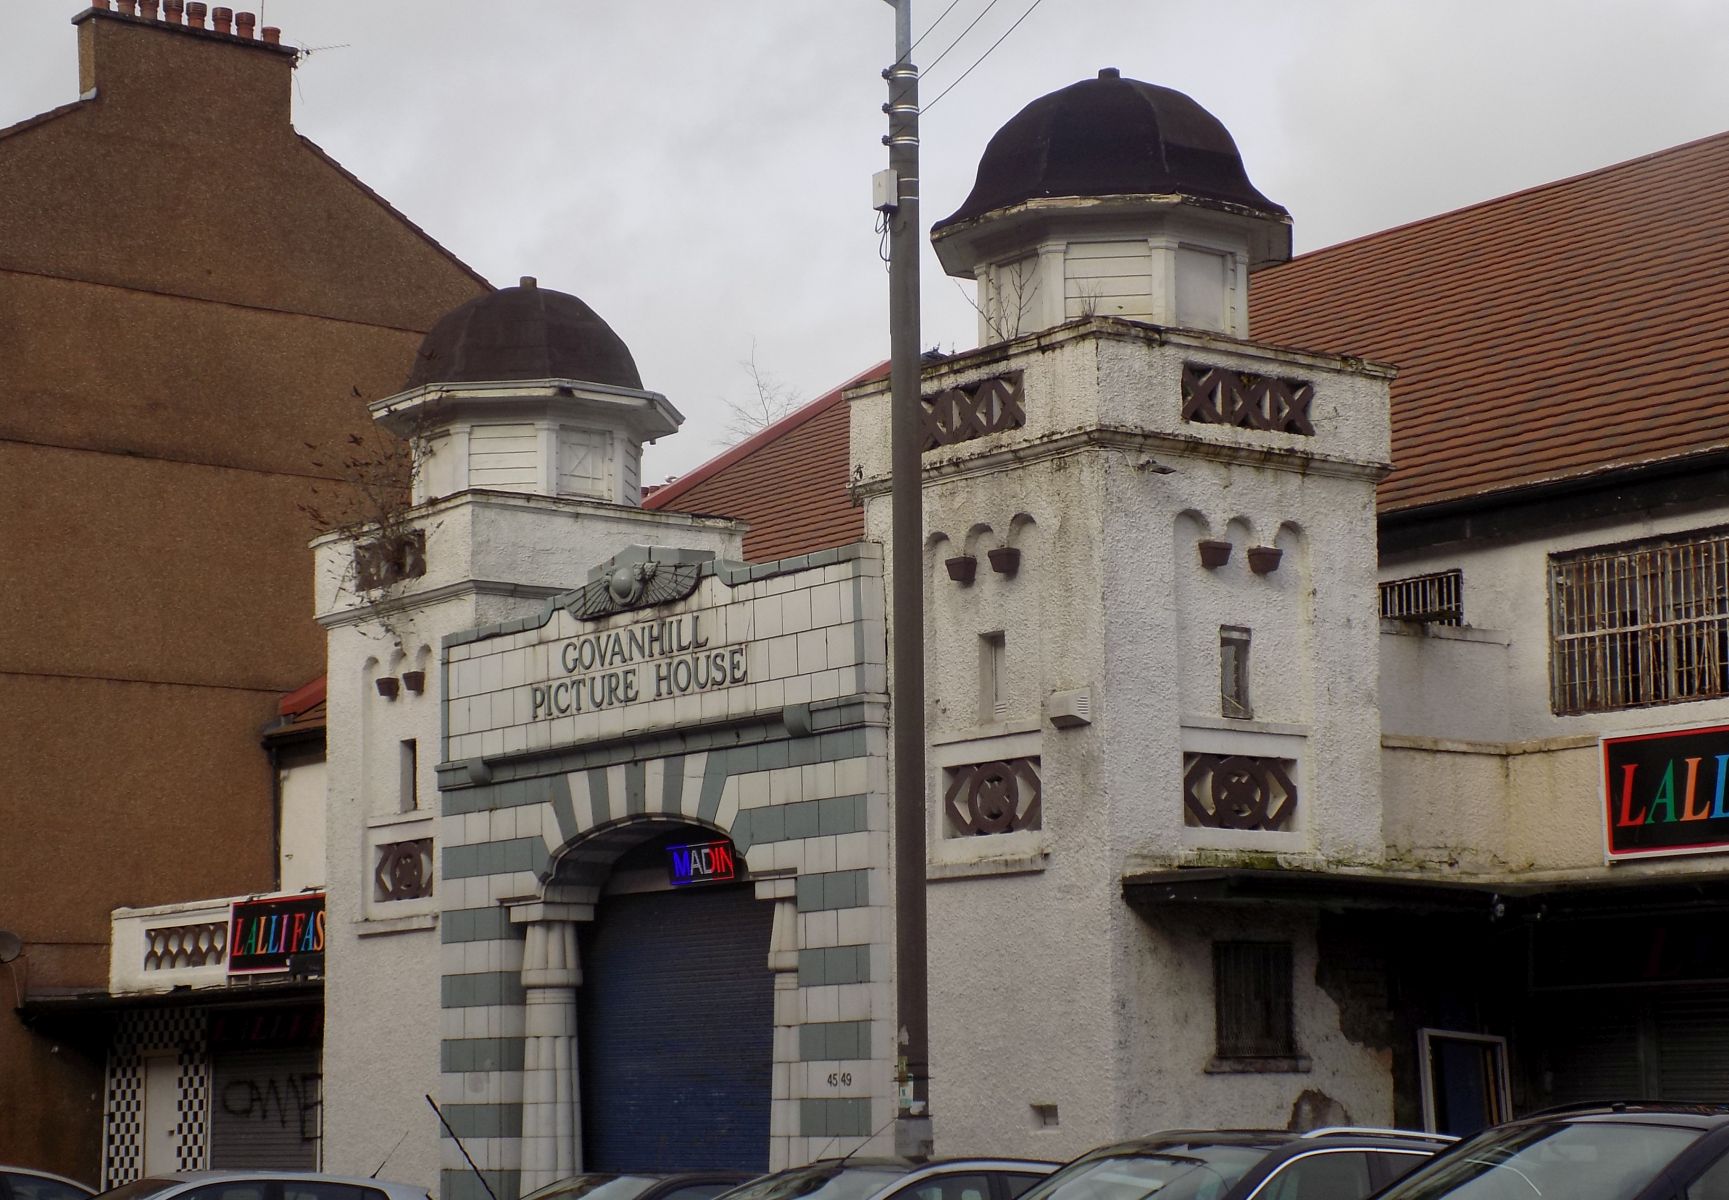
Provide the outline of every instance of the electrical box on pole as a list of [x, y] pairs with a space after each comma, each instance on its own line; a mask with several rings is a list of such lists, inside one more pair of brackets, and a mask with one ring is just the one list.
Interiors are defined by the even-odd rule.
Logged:
[[899, 208], [899, 196], [898, 192], [899, 180], [898, 173], [890, 168], [874, 174], [872, 178], [872, 208], [881, 213], [893, 213]]

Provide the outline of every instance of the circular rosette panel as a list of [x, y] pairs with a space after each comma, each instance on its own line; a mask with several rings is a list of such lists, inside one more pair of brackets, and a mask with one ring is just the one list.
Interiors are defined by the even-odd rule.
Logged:
[[1004, 833], [1041, 827], [1041, 787], [1037, 757], [995, 761], [948, 768], [944, 802], [951, 836], [969, 836]]
[[1185, 763], [1185, 821], [1189, 826], [1250, 831], [1278, 831], [1290, 828], [1298, 797], [1293, 777], [1295, 763], [1291, 760], [1234, 755], [1188, 754]]

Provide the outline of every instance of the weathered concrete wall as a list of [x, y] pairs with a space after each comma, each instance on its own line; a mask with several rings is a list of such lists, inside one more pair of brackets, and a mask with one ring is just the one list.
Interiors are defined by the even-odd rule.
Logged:
[[[1336, 1007], [1315, 984], [1313, 932], [1280, 915], [1194, 925], [1182, 913], [1135, 913], [1122, 898], [1125, 870], [1262, 855], [1305, 866], [1375, 862], [1382, 858], [1374, 596], [1373, 488], [1388, 448], [1385, 371], [1221, 339], [1092, 320], [988, 348], [927, 370], [925, 392], [1021, 370], [1025, 425], [925, 452], [927, 714], [929, 727], [932, 1094], [939, 1153], [1037, 1153], [1060, 1158], [1159, 1125], [1287, 1124], [1305, 1091], [1332, 1097], [1362, 1119], [1385, 1119], [1392, 1109], [1387, 1056], [1343, 1037]], [[1212, 940], [1230, 936], [1296, 943], [1301, 1052], [1327, 1060], [1311, 1072], [1205, 1075], [1214, 1048]], [[1280, 831], [1199, 829], [1184, 821], [1185, 753], [1253, 754], [1293, 760], [1300, 799], [1295, 823]], [[1314, 437], [1199, 423], [1181, 418], [1180, 378], [1189, 362], [1315, 381]], [[1037, 828], [956, 838], [944, 805], [957, 766], [1037, 755], [1043, 814]], [[861, 466], [867, 536], [888, 540], [886, 386], [853, 392], [854, 458]], [[1250, 627], [1253, 719], [1225, 719], [1220, 710], [1219, 626]], [[990, 713], [980, 700], [987, 633], [1003, 636], [1005, 711]], [[1092, 696], [1091, 723], [1062, 729], [1048, 721], [1052, 694], [1080, 689]], [[1208, 572], [1195, 546], [1204, 537], [1233, 543], [1228, 566]], [[1012, 578], [992, 570], [987, 551], [1009, 545], [1023, 552]], [[1263, 575], [1247, 567], [1250, 547], [1278, 547], [1279, 568]], [[971, 584], [953, 581], [944, 561], [958, 555], [977, 560]]]
[[[1606, 871], [1599, 737], [1647, 730], [1709, 725], [1723, 721], [1725, 702], [1714, 700], [1557, 716], [1550, 698], [1549, 561], [1555, 553], [1722, 525], [1723, 511], [1692, 506], [1634, 517], [1580, 520], [1561, 528], [1533, 528], [1518, 536], [1491, 537], [1388, 556], [1379, 571], [1388, 580], [1458, 568], [1463, 571], [1464, 628], [1384, 623], [1380, 662], [1388, 852], [1398, 864], [1491, 873], [1560, 871], [1591, 874]], [[1616, 863], [1617, 875], [1678, 873], [1698, 869], [1697, 858]]]

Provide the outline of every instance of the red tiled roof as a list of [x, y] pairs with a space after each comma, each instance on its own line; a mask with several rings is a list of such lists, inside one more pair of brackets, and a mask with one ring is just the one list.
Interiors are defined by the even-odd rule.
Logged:
[[643, 499], [644, 508], [731, 517], [750, 523], [743, 550], [748, 561], [762, 562], [846, 544], [863, 537], [863, 512], [852, 504], [847, 488], [851, 463], [849, 411], [842, 397], [847, 388], [887, 376], [889, 363], [883, 362], [795, 411], [693, 471], [657, 489]]
[[296, 717], [327, 701], [327, 677], [320, 677], [305, 684], [282, 697], [278, 704], [279, 715], [286, 717]]
[[1254, 276], [1252, 329], [1255, 339], [1389, 362], [1401, 368], [1393, 386], [1393, 472], [1380, 486], [1383, 513], [1729, 447], [1729, 274], [1723, 270], [1723, 248], [1729, 241], [1729, 136], [1725, 133], [1318, 251]]

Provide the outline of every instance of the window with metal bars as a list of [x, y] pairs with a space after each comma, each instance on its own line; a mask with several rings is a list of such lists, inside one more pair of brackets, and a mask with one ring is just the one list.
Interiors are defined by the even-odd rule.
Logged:
[[1294, 1026], [1292, 946], [1287, 942], [1220, 941], [1214, 943], [1216, 1041], [1216, 1056], [1220, 1059], [1263, 1058], [1290, 1058], [1297, 1054]]
[[1558, 714], [1593, 712], [1697, 700], [1729, 694], [1729, 529], [1713, 529], [1665, 539], [1651, 539], [1550, 557], [1551, 680], [1552, 708]]
[[1379, 585], [1380, 612], [1381, 618], [1455, 626], [1463, 624], [1463, 593], [1462, 570], [1455, 569], [1384, 582]]

